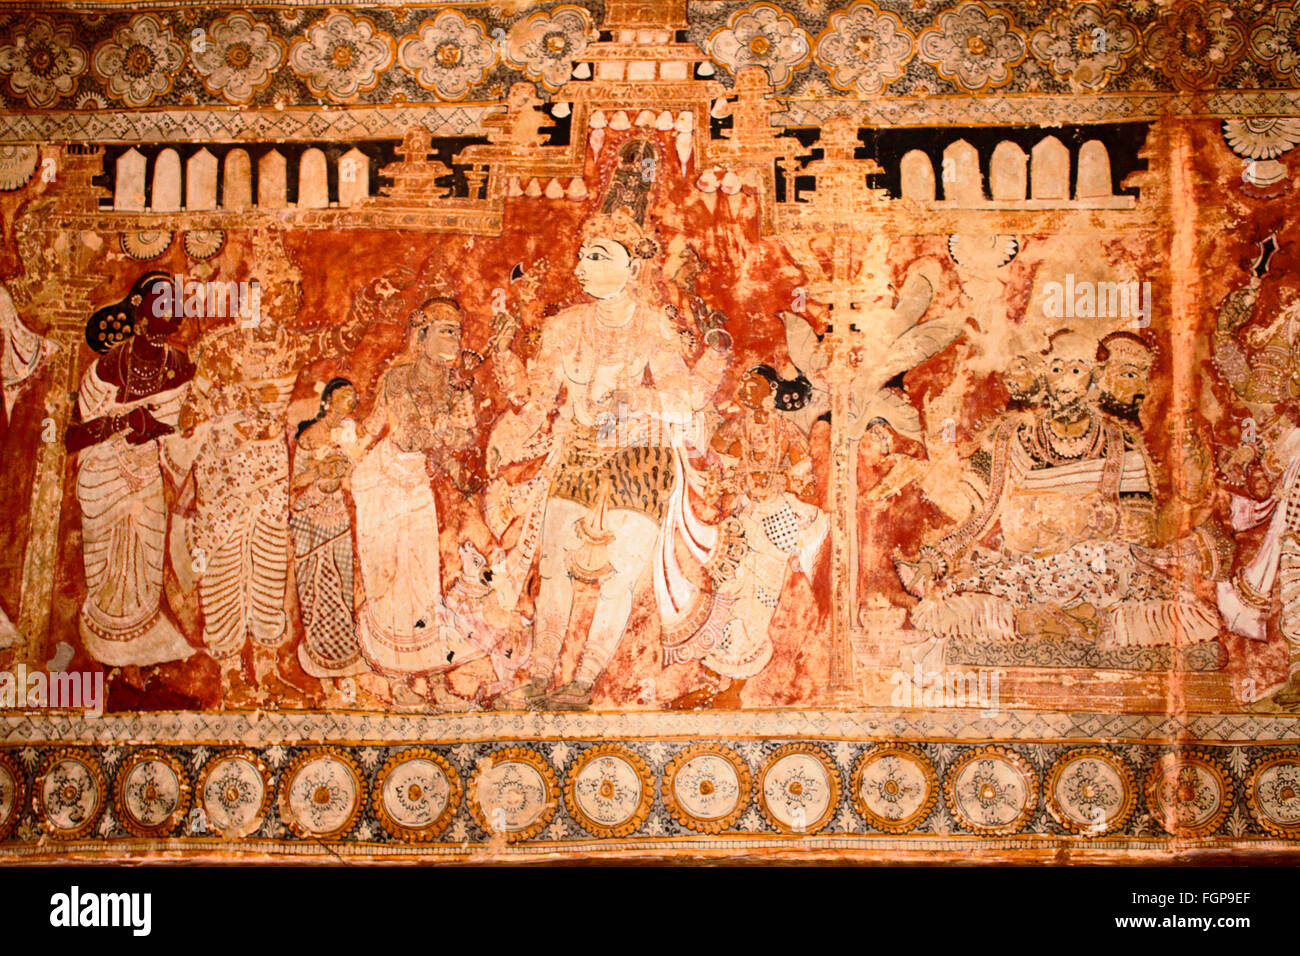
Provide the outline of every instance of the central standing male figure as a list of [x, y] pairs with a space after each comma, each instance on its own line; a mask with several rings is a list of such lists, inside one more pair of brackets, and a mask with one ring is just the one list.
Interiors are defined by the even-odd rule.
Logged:
[[[498, 707], [543, 706], [553, 709], [584, 709], [590, 704], [592, 687], [614, 655], [632, 609], [637, 582], [652, 561], [673, 563], [670, 531], [684, 503], [683, 451], [697, 411], [710, 399], [725, 369], [726, 352], [710, 347], [691, 371], [684, 361], [676, 327], [666, 314], [645, 302], [633, 286], [645, 260], [653, 257], [657, 247], [632, 218], [622, 213], [596, 215], [584, 225], [575, 276], [592, 300], [563, 310], [547, 321], [536, 358], [525, 367], [503, 337], [496, 357], [498, 377], [539, 430], [559, 399], [558, 414], [551, 425], [550, 478], [538, 550], [540, 579], [529, 679], [499, 699]], [[574, 680], [548, 694], [569, 629], [576, 579], [599, 587], [599, 596]], [[675, 566], [654, 569], [661, 614], [676, 571]]]

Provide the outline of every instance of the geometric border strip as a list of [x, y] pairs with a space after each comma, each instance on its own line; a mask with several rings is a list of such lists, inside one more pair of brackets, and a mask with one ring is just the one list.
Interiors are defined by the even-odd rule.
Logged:
[[820, 126], [830, 116], [845, 115], [868, 127], [948, 125], [963, 126], [1069, 123], [1094, 123], [1151, 120], [1163, 117], [1231, 119], [1253, 116], [1294, 116], [1300, 113], [1300, 91], [1290, 90], [1231, 91], [1227, 90], [1196, 95], [1144, 92], [1091, 96], [1067, 96], [1047, 94], [1022, 94], [1013, 96], [879, 97], [868, 100], [848, 99], [781, 99], [787, 109], [775, 118], [774, 126]]
[[79, 714], [36, 711], [0, 713], [0, 744], [243, 743], [251, 746], [316, 741], [327, 743], [474, 741], [513, 739], [596, 738], [616, 741], [640, 737], [683, 736], [703, 739], [736, 736], [871, 740], [1056, 741], [1120, 740], [1142, 742], [1181, 740], [1226, 743], [1300, 743], [1300, 715], [1141, 715], [1005, 710], [990, 718], [973, 709], [898, 710], [865, 708], [851, 711], [803, 710], [714, 713], [587, 713], [557, 714], [491, 713], [412, 715], [354, 712], [302, 712], [220, 713], [168, 711], [87, 718]]
[[[434, 136], [484, 136], [483, 115], [502, 111], [504, 104], [433, 104], [376, 106], [294, 107], [279, 111], [256, 109], [230, 110], [199, 107], [91, 112], [57, 111], [22, 113], [0, 111], [0, 143], [87, 142], [97, 143], [214, 142], [248, 139], [270, 142], [352, 140], [401, 137], [410, 126], [423, 126]], [[785, 100], [786, 111], [773, 117], [776, 127], [820, 126], [831, 115], [848, 115], [866, 127], [945, 125], [967, 126], [1062, 123], [1095, 123], [1151, 120], [1164, 116], [1223, 119], [1256, 116], [1292, 116], [1300, 114], [1300, 91], [1224, 91], [1196, 96], [1159, 93], [1140, 93], [1100, 96], [1021, 95], [1010, 97], [955, 96], [938, 98], [882, 97], [873, 99]]]
[[487, 133], [479, 123], [485, 113], [502, 110], [498, 105], [448, 105], [337, 107], [326, 110], [316, 107], [289, 108], [281, 111], [184, 108], [131, 111], [17, 113], [0, 111], [0, 142], [60, 142], [139, 143], [161, 141], [225, 142], [234, 139], [273, 142], [304, 140], [353, 140], [402, 136], [412, 126], [424, 126], [433, 136], [473, 136]]
[[[1123, 852], [1163, 852], [1201, 848], [1294, 849], [1300, 842], [1269, 822], [1300, 816], [1300, 790], [1273, 788], [1264, 821], [1249, 782], [1281, 762], [1300, 780], [1300, 750], [1257, 745], [1177, 747], [1133, 744], [1083, 747], [1071, 742], [982, 745], [934, 742], [894, 744], [923, 764], [947, 797], [905, 820], [902, 826], [872, 826], [859, 793], [864, 756], [880, 752], [880, 743], [855, 741], [722, 738], [706, 744], [681, 740], [619, 740], [652, 800], [643, 807], [634, 787], [625, 800], [634, 824], [613, 835], [582, 817], [559, 795], [596, 752], [611, 753], [610, 740], [504, 741], [431, 745], [272, 745], [260, 748], [183, 745], [0, 748], [0, 760], [19, 769], [24, 797], [17, 825], [0, 847], [0, 860], [72, 854], [107, 856], [166, 850], [197, 857], [215, 850], [301, 856], [303, 842], [329, 851], [379, 858], [403, 854], [469, 856], [505, 852], [598, 853], [749, 846], [755, 841], [790, 849], [1028, 849], [1069, 844]], [[431, 755], [467, 786], [448, 803], [450, 815], [419, 841], [386, 825], [375, 807], [385, 771], [406, 756]], [[1103, 750], [1131, 772], [1118, 775], [1126, 792], [1115, 795], [1114, 829], [1102, 834], [1075, 835], [1049, 808], [1044, 789], [1052, 766]], [[192, 794], [193, 810], [154, 815], [172, 821], [148, 840], [119, 820], [121, 768], [144, 753], [161, 756], [182, 774], [181, 789]], [[782, 754], [814, 753], [830, 776], [831, 808], [800, 833], [763, 810], [764, 794], [753, 786]], [[714, 827], [686, 817], [672, 798], [674, 775], [706, 751], [731, 761], [740, 790]], [[1168, 833], [1169, 801], [1180, 799], [1177, 787], [1166, 787], [1156, 802], [1142, 781], [1157, 779], [1165, 766], [1194, 760], [1222, 774], [1223, 807], [1195, 806], [1197, 831]], [[201, 771], [226, 754], [250, 754], [256, 769], [249, 797], [253, 826], [226, 838], [206, 823], [218, 819], [217, 793], [200, 782]], [[301, 789], [300, 807], [317, 798], [324, 813], [315, 827], [285, 815], [291, 788]], [[495, 769], [492, 805], [509, 808], [498, 813], [481, 803], [480, 779]], [[303, 778], [306, 769], [332, 763], [347, 770]], [[77, 772], [55, 782], [48, 774], [71, 759]], [[715, 767], [689, 781], [721, 780]], [[281, 799], [267, 808], [261, 795], [273, 792]]]

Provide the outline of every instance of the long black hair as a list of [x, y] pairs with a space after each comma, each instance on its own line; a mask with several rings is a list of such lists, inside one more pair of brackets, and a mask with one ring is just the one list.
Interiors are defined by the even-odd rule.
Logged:
[[812, 388], [811, 383], [801, 371], [794, 379], [782, 379], [772, 365], [761, 364], [748, 369], [746, 374], [755, 374], [765, 379], [774, 391], [773, 399], [776, 410], [790, 412], [798, 411], [804, 407], [811, 396]]
[[329, 380], [322, 390], [320, 398], [320, 403], [317, 414], [312, 418], [299, 422], [295, 436], [296, 441], [309, 427], [322, 419], [326, 413], [329, 399], [334, 392], [343, 387], [355, 387], [349, 379], [342, 377], [336, 377]]
[[171, 282], [167, 274], [159, 271], [149, 271], [136, 280], [127, 296], [123, 299], [96, 310], [87, 321], [84, 332], [87, 345], [96, 353], [103, 354], [115, 345], [130, 339], [138, 328], [137, 304], [131, 300], [138, 296], [143, 297], [145, 291], [158, 281]]

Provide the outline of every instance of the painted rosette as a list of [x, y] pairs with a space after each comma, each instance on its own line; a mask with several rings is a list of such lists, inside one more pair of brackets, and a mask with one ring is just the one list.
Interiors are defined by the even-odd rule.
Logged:
[[120, 239], [121, 248], [128, 256], [138, 261], [146, 261], [156, 258], [166, 251], [173, 239], [173, 232], [164, 230], [146, 230], [122, 233]]
[[683, 826], [700, 832], [717, 834], [729, 828], [740, 818], [749, 801], [752, 787], [752, 775], [743, 758], [730, 748], [717, 743], [705, 742], [689, 746], [673, 757], [665, 768], [662, 786], [662, 798], [666, 809]]
[[459, 806], [463, 790], [460, 775], [450, 761], [432, 749], [422, 747], [405, 750], [389, 759], [381, 768], [377, 776], [372, 800], [376, 817], [386, 832], [404, 842], [421, 842], [435, 839], [448, 825]]
[[1245, 787], [1246, 801], [1253, 815], [1263, 828], [1275, 836], [1287, 839], [1300, 839], [1300, 750], [1287, 750], [1267, 755], [1254, 763], [1246, 779]]
[[478, 824], [491, 835], [502, 835], [507, 842], [517, 842], [529, 839], [541, 831], [555, 815], [559, 800], [559, 788], [555, 770], [540, 753], [524, 747], [509, 747], [495, 752], [480, 760], [469, 780], [467, 788], [470, 810]]
[[33, 786], [33, 806], [40, 825], [55, 839], [74, 840], [91, 834], [105, 809], [108, 797], [107, 780], [98, 760], [85, 750], [59, 749], [47, 756], [36, 776]]
[[1038, 798], [1038, 777], [1029, 762], [1017, 751], [1002, 746], [984, 746], [971, 751], [954, 761], [945, 775], [943, 791], [946, 804], [956, 822], [966, 830], [984, 836], [1010, 835], [1022, 830], [1036, 810]]
[[758, 771], [756, 793], [759, 806], [765, 818], [780, 831], [787, 833], [812, 834], [824, 829], [832, 820], [839, 805], [841, 787], [835, 762], [820, 747], [806, 743], [793, 743], [779, 747], [765, 759]]
[[301, 752], [285, 769], [280, 780], [279, 805], [281, 819], [299, 837], [326, 840], [339, 838], [350, 830], [358, 817], [365, 797], [365, 779], [361, 767], [350, 754], [335, 748], [319, 748]]
[[225, 239], [225, 231], [220, 229], [205, 229], [203, 230], [188, 230], [183, 235], [183, 245], [188, 256], [194, 259], [205, 260], [210, 258], [218, 253], [224, 245]]
[[[31, 179], [38, 165], [38, 148], [32, 145], [0, 145], [0, 191], [11, 191], [21, 188]], [[44, 178], [49, 179], [48, 175], [43, 173]], [[47, 163], [47, 168], [51, 165]]]
[[123, 761], [117, 773], [114, 794], [114, 811], [117, 818], [128, 831], [139, 837], [162, 837], [170, 835], [187, 814], [190, 805], [191, 791], [189, 779], [179, 758], [159, 749], [147, 749], [133, 753]]
[[1180, 837], [1199, 837], [1214, 833], [1232, 808], [1234, 791], [1230, 776], [1224, 767], [1207, 754], [1197, 751], [1166, 753], [1158, 759], [1147, 774], [1145, 790], [1148, 808], [1155, 819], [1167, 832]]
[[1136, 807], [1137, 788], [1133, 771], [1121, 757], [1103, 748], [1084, 748], [1071, 751], [1061, 756], [1048, 771], [1044, 788], [1046, 805], [1053, 818], [1070, 832], [1094, 838], [1110, 834], [1123, 828]]
[[873, 828], [889, 833], [903, 833], [916, 829], [928, 818], [937, 801], [940, 787], [937, 773], [931, 761], [919, 748], [909, 744], [880, 744], [864, 752], [856, 761], [851, 779], [850, 801], [860, 816]]
[[209, 759], [200, 772], [196, 787], [196, 802], [203, 815], [188, 829], [190, 835], [213, 832], [227, 839], [247, 836], [259, 828], [270, 808], [273, 791], [269, 772], [260, 757], [252, 750], [238, 749], [221, 753]]
[[567, 775], [564, 788], [565, 802], [571, 816], [587, 831], [598, 837], [614, 838], [627, 836], [637, 830], [645, 820], [653, 803], [654, 791], [652, 774], [646, 761], [627, 747], [616, 744], [602, 744], [590, 748], [575, 759]]

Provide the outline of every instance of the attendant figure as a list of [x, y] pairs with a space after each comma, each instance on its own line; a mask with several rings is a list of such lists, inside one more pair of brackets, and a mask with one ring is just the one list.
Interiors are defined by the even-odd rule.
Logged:
[[[284, 702], [311, 694], [319, 688], [298, 686], [281, 669], [278, 653], [289, 637], [285, 608], [290, 543], [288, 494], [290, 478], [285, 416], [299, 371], [307, 364], [332, 355], [347, 354], [358, 345], [371, 316], [355, 309], [345, 324], [301, 333], [283, 324], [298, 311], [300, 297], [295, 270], [277, 241], [265, 247], [254, 237], [259, 262], [271, 277], [253, 320], [221, 326], [202, 338], [193, 386], [179, 424], [192, 435], [194, 514], [189, 531], [190, 549], [198, 575], [204, 642], [221, 667], [224, 700], [231, 705], [261, 704], [269, 695]], [[247, 681], [240, 655], [252, 642], [254, 682]]]
[[196, 369], [184, 353], [166, 342], [180, 325], [173, 308], [163, 306], [163, 299], [170, 301], [167, 276], [151, 272], [136, 282], [127, 300], [94, 313], [85, 331], [89, 345], [101, 353], [82, 377], [75, 418], [66, 432], [65, 447], [77, 455], [77, 497], [81, 507], [83, 552], [87, 594], [78, 618], [81, 639], [90, 656], [110, 666], [149, 665], [188, 658], [194, 651], [164, 612], [163, 591], [167, 522], [160, 440], [172, 434]]
[[443, 471], [457, 480], [463, 477], [457, 455], [472, 445], [475, 423], [473, 395], [455, 374], [460, 355], [461, 311], [455, 300], [435, 297], [410, 313], [408, 351], [385, 373], [379, 388], [379, 398], [364, 430], [380, 439], [365, 452], [351, 478], [357, 518], [357, 547], [366, 597], [358, 615], [362, 651], [370, 667], [389, 678], [394, 702], [402, 707], [424, 707], [431, 697], [439, 709], [464, 709], [469, 705], [448, 692], [443, 679], [428, 681], [470, 656], [481, 656], [481, 651], [447, 623], [442, 598], [438, 516], [429, 471]]
[[298, 660], [306, 674], [337, 684], [344, 677], [366, 672], [354, 621], [352, 524], [344, 493], [360, 443], [356, 420], [350, 417], [357, 404], [356, 390], [347, 378], [334, 378], [323, 387], [318, 415], [298, 425], [291, 492], [290, 529], [294, 549], [297, 596], [306, 639], [298, 647]]
[[1300, 394], [1300, 298], [1292, 301], [1264, 324], [1253, 321], [1260, 280], [1254, 278], [1250, 284], [1229, 294], [1219, 307], [1214, 344], [1215, 365], [1257, 422], [1255, 440], [1243, 443], [1223, 457], [1222, 470], [1235, 480], [1243, 479], [1246, 467], [1254, 465], [1267, 490], [1262, 501], [1234, 493], [1231, 499], [1232, 528], [1239, 533], [1268, 523], [1265, 533], [1254, 554], [1232, 577], [1217, 584], [1217, 604], [1228, 629], [1253, 641], [1267, 641], [1271, 611], [1280, 602], [1277, 626], [1289, 649], [1287, 678], [1259, 691], [1259, 702], [1291, 712], [1300, 711], [1300, 429], [1295, 424], [1296, 395]]
[[[19, 394], [41, 367], [43, 362], [57, 347], [54, 342], [28, 329], [19, 317], [8, 289], [0, 282], [0, 442], [5, 438], [13, 405]], [[4, 609], [0, 606], [0, 648], [20, 644], [21, 638]]]
[[725, 563], [715, 563], [715, 585], [710, 613], [705, 625], [682, 644], [664, 644], [664, 665], [695, 660], [701, 662], [701, 684], [669, 703], [668, 709], [739, 708], [741, 687], [768, 665], [774, 649], [768, 630], [790, 572], [810, 574], [829, 530], [828, 515], [807, 500], [813, 494], [813, 474], [807, 440], [800, 429], [777, 407], [801, 404], [770, 366], [762, 365], [750, 369], [737, 386], [736, 399], [744, 410], [742, 416], [719, 427], [710, 444], [723, 463], [728, 500], [723, 506], [739, 523], [738, 546]]

